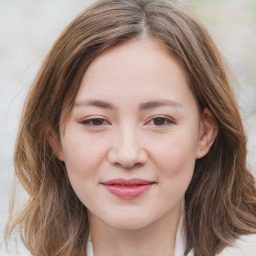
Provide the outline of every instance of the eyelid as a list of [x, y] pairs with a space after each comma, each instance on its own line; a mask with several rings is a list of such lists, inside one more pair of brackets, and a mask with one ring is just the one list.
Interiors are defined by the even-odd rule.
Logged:
[[151, 117], [150, 118], [146, 123], [146, 125], [149, 125], [150, 122], [155, 121], [153, 120], [157, 118], [161, 118], [166, 119], [164, 120], [168, 122], [168, 124], [158, 125], [151, 125], [156, 127], [158, 127], [156, 126], [161, 127], [170, 125], [177, 124], [177, 123], [174, 119], [169, 116], [163, 115], [155, 115]]
[[[88, 117], [83, 119], [78, 122], [80, 123], [87, 126], [96, 127], [101, 127], [107, 125], [111, 124], [110, 123], [105, 117], [99, 116], [90, 116]], [[96, 120], [102, 120], [103, 122], [107, 122], [107, 124], [103, 124], [95, 125], [91, 123], [89, 123], [94, 121]]]

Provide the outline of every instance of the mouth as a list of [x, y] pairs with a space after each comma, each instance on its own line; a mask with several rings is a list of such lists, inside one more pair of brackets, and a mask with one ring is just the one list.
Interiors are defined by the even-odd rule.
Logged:
[[137, 197], [141, 195], [152, 187], [152, 185], [156, 183], [156, 182], [149, 181], [147, 180], [139, 179], [135, 178], [137, 179], [128, 179], [130, 180], [122, 179], [116, 179], [103, 182], [100, 184], [104, 185], [107, 190], [111, 193], [120, 198], [127, 199], [132, 199]]

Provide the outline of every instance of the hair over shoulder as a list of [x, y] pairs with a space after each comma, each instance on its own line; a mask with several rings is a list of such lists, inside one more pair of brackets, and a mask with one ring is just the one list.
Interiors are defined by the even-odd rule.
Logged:
[[[227, 69], [219, 51], [206, 30], [197, 20], [180, 5], [174, 1], [162, 0], [100, 0], [81, 13], [62, 33], [46, 58], [35, 80], [24, 105], [17, 138], [14, 158], [16, 175], [28, 194], [28, 201], [18, 213], [11, 211], [9, 221], [6, 228], [6, 241], [14, 230], [18, 229], [25, 245], [33, 256], [66, 255], [81, 256], [86, 254], [86, 243], [89, 232], [87, 210], [77, 197], [69, 182], [64, 163], [58, 160], [47, 139], [54, 133], [59, 134], [60, 114], [68, 117], [79, 89], [83, 75], [95, 58], [105, 51], [129, 40], [149, 37], [162, 42], [171, 55], [176, 57], [184, 69], [200, 110], [207, 108], [212, 112], [218, 125], [218, 134], [214, 143], [207, 155], [196, 161], [193, 177], [185, 196], [185, 227], [187, 242], [186, 253], [193, 249], [195, 256], [211, 256], [219, 253], [241, 235], [256, 233], [256, 193], [254, 179], [246, 166], [247, 142], [237, 104], [231, 87]], [[11, 209], [16, 202], [12, 200]]]

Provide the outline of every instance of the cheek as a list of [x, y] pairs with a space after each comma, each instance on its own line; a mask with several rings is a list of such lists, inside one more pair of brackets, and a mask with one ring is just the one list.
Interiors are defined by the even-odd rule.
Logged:
[[95, 175], [105, 156], [105, 149], [102, 144], [98, 146], [97, 140], [92, 141], [89, 137], [75, 132], [70, 135], [66, 136], [63, 142], [63, 149], [64, 159], [66, 167], [71, 183], [80, 183], [83, 181], [87, 181]]
[[159, 146], [155, 147], [155, 153], [156, 154], [152, 153], [152, 159], [154, 159], [155, 164], [161, 174], [159, 178], [168, 193], [179, 196], [180, 194], [184, 194], [191, 180], [194, 170], [195, 163], [196, 157], [196, 147], [197, 145], [195, 137], [184, 133], [179, 133], [174, 136], [170, 136], [170, 139], [166, 140]]
[[170, 173], [175, 172], [181, 172], [185, 168], [193, 167], [195, 162], [197, 145], [196, 141], [194, 138], [187, 136], [176, 136], [176, 135], [169, 139], [170, 140], [165, 140], [161, 145], [157, 145], [154, 149], [155, 158], [159, 165], [163, 165], [163, 169], [169, 169]]
[[66, 138], [63, 149], [65, 163], [68, 176], [71, 185], [73, 189], [77, 196], [84, 205], [87, 205], [90, 200], [89, 196], [91, 192], [97, 183], [98, 171], [102, 161], [103, 153], [99, 149], [98, 145], [88, 143], [84, 143], [84, 139], [75, 139], [75, 136], [70, 139]]

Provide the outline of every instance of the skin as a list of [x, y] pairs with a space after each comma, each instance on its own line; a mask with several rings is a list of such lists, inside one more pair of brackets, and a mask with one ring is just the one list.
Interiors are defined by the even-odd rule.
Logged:
[[[206, 110], [200, 115], [195, 97], [191, 91], [185, 74], [177, 60], [166, 51], [163, 45], [149, 38], [144, 38], [130, 41], [107, 51], [94, 60], [84, 75], [81, 86], [75, 101], [75, 105], [67, 121], [61, 123], [60, 132], [61, 139], [57, 146], [59, 159], [65, 163], [70, 182], [75, 192], [83, 204], [87, 207], [94, 252], [95, 256], [108, 255], [117, 256], [140, 255], [174, 255], [177, 226], [181, 215], [183, 198], [192, 177], [196, 159], [205, 155], [211, 146], [217, 133], [213, 118], [209, 110]], [[155, 182], [150, 189], [134, 199], [122, 199], [109, 192], [101, 182], [117, 178], [139, 178]]]

